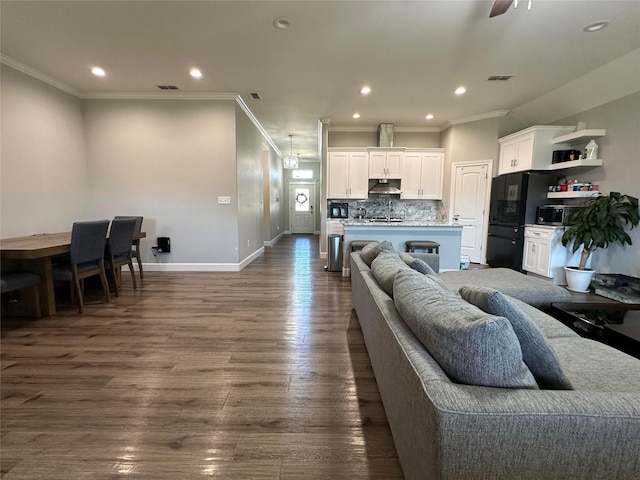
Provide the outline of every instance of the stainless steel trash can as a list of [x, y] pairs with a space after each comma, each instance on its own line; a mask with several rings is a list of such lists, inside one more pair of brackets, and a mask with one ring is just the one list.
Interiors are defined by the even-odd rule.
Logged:
[[342, 235], [334, 234], [328, 236], [328, 242], [327, 263], [326, 270], [333, 272], [341, 272], [343, 259]]

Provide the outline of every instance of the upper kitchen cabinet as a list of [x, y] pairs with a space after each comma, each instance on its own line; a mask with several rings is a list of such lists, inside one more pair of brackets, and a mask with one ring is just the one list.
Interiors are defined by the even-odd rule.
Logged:
[[427, 150], [406, 150], [403, 157], [401, 183], [402, 191], [401, 198], [406, 199], [427, 199], [438, 200], [442, 199], [443, 170], [444, 170], [444, 149], [429, 149]]
[[369, 178], [376, 179], [395, 179], [400, 178], [402, 173], [403, 149], [369, 149]]
[[538, 170], [548, 170], [551, 166], [553, 150], [562, 149], [562, 145], [552, 143], [554, 138], [575, 131], [575, 126], [534, 126], [504, 137], [500, 138], [499, 175], [521, 171]]
[[328, 183], [327, 198], [332, 199], [364, 199], [368, 198], [368, 182], [369, 156], [367, 150], [332, 150], [328, 152]]

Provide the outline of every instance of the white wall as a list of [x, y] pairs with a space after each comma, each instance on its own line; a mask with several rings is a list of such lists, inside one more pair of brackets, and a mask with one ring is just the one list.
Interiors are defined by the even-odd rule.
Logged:
[[93, 219], [88, 203], [89, 189], [89, 175], [86, 161], [82, 104], [79, 99], [2, 64], [1, 69], [2, 82], [0, 171], [1, 175], [0, 197], [1, 209], [0, 236], [4, 238], [47, 232], [70, 231], [72, 222]]

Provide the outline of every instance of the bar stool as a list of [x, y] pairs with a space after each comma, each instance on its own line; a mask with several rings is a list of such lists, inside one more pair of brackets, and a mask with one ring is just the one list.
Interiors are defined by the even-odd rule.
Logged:
[[427, 251], [425, 252], [439, 254], [439, 249], [440, 243], [433, 241], [427, 241], [409, 240], [405, 242], [406, 248], [406, 252], [415, 252], [415, 249], [423, 249]]
[[350, 242], [350, 252], [355, 252], [360, 250], [368, 244], [370, 243], [374, 243], [377, 241], [373, 240], [355, 240]]

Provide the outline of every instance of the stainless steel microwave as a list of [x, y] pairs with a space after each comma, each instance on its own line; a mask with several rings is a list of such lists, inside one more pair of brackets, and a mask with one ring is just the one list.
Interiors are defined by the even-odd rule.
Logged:
[[574, 213], [582, 208], [578, 206], [556, 205], [544, 205], [537, 208], [536, 223], [540, 225], [548, 225], [559, 226], [568, 225], [570, 218]]

